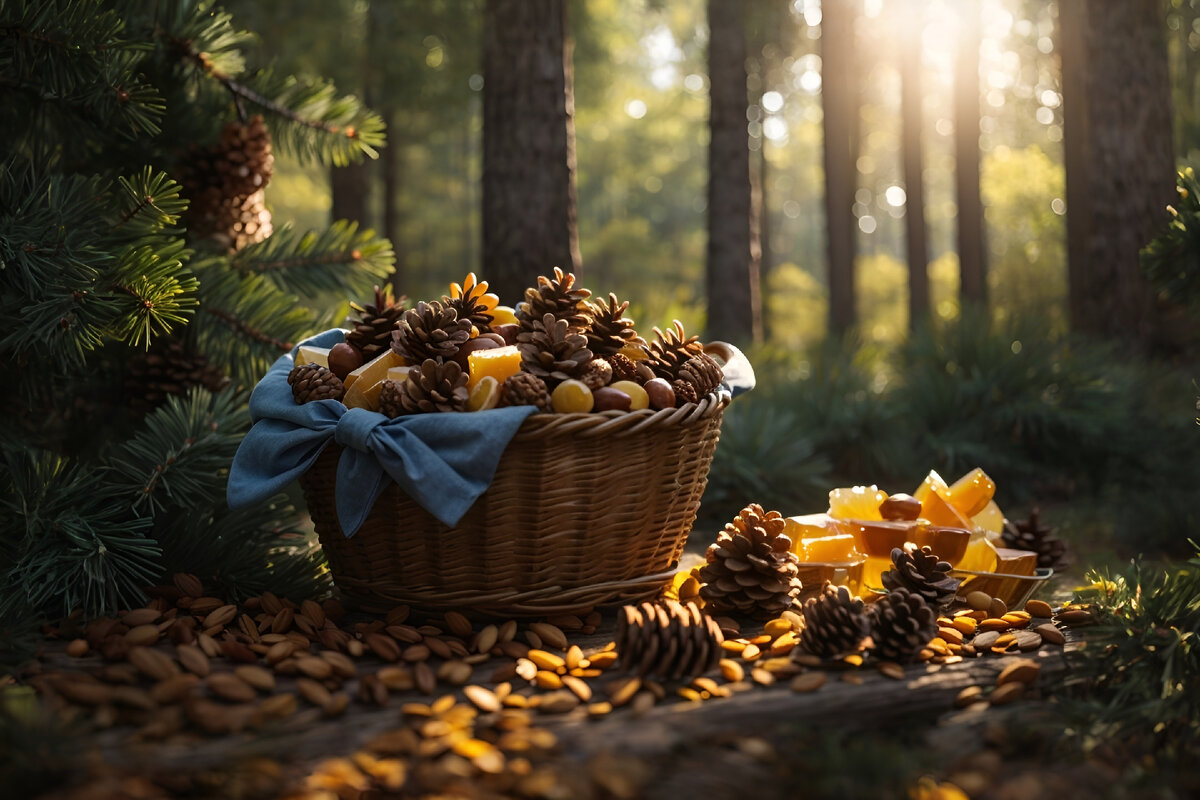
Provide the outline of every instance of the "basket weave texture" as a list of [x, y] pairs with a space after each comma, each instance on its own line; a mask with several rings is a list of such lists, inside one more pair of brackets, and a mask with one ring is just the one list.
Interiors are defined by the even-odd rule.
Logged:
[[346, 598], [368, 610], [383, 611], [401, 603], [424, 609], [454, 609], [482, 616], [566, 614], [594, 606], [620, 604], [652, 597], [669, 581], [680, 557], [700, 504], [728, 396], [714, 394], [682, 408], [650, 411], [530, 415], [508, 445], [490, 487], [452, 528], [438, 521], [393, 483], [384, 491], [356, 535], [347, 539], [338, 525], [334, 499], [336, 467], [341, 448], [332, 441], [300, 481], [317, 532], [337, 586]]

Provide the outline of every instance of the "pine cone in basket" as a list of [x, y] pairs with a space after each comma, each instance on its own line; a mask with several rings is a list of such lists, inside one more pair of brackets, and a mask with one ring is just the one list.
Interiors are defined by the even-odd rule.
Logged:
[[700, 569], [699, 576], [704, 583], [700, 593], [708, 608], [717, 614], [734, 612], [761, 618], [775, 617], [793, 605], [802, 585], [798, 577], [798, 557], [791, 551], [792, 541], [783, 532], [786, 523], [778, 511], [765, 512], [757, 503], [746, 506], [719, 534], [716, 541], [706, 551], [706, 564]]
[[663, 600], [656, 603], [645, 602], [639, 605], [625, 605], [618, 614], [618, 625], [615, 639], [620, 661], [624, 669], [644, 676], [655, 675], [668, 680], [697, 677], [715, 668], [721, 659], [723, 636], [721, 630], [714, 620], [690, 602], [685, 605], [673, 600]]
[[464, 411], [468, 400], [467, 375], [456, 361], [439, 362], [431, 358], [425, 360], [419, 369], [410, 369], [407, 378], [399, 387], [399, 403], [403, 413], [418, 413]]
[[808, 599], [801, 609], [806, 624], [801, 634], [799, 644], [802, 651], [825, 658], [829, 658], [857, 651], [868, 633], [869, 623], [862, 599], [853, 596], [845, 586], [834, 586], [827, 581], [820, 594]]
[[935, 610], [921, 596], [901, 587], [890, 591], [875, 602], [870, 609], [871, 637], [874, 643], [873, 654], [879, 659], [901, 663], [912, 661], [922, 649], [937, 635], [938, 629]]
[[615, 353], [605, 357], [614, 371], [612, 381], [628, 380], [642, 383], [638, 378], [638, 372], [635, 363], [625, 355], [620, 353]]
[[1037, 553], [1037, 568], [1049, 568], [1060, 571], [1070, 564], [1070, 558], [1066, 541], [1053, 535], [1055, 528], [1042, 522], [1039, 517], [1039, 509], [1034, 508], [1026, 520], [1014, 523], [1008, 519], [1004, 520], [1002, 535], [1005, 546], [1010, 548], [1029, 551]]
[[921, 596], [935, 609], [945, 608], [952, 601], [961, 581], [948, 575], [952, 565], [939, 559], [928, 546], [918, 548], [913, 542], [905, 542], [902, 548], [893, 548], [891, 555], [893, 567], [881, 574], [881, 580], [885, 588], [891, 591], [901, 587]]
[[607, 301], [601, 299], [589, 303], [591, 323], [587, 333], [590, 350], [598, 357], [606, 357], [616, 353], [625, 345], [645, 346], [646, 342], [636, 331], [632, 320], [623, 316], [629, 305], [628, 301], [620, 302], [614, 293], [610, 293]]
[[665, 332], [656, 327], [653, 329], [656, 336], [656, 340], [649, 344], [648, 349], [650, 356], [649, 365], [655, 376], [671, 381], [680, 378], [679, 369], [692, 357], [703, 354], [703, 345], [696, 336], [687, 336], [680, 320], [674, 320], [671, 328]]
[[402, 399], [404, 394], [403, 386], [404, 382], [388, 379], [382, 382], [378, 403], [380, 413], [390, 418], [394, 418], [405, 413]]
[[703, 397], [716, 390], [720, 385], [723, 379], [723, 374], [721, 368], [713, 358], [703, 352], [698, 355], [691, 357], [678, 370], [678, 379], [692, 384], [695, 388], [697, 397]]
[[471, 321], [459, 319], [455, 310], [447, 307], [438, 301], [419, 301], [414, 308], [405, 311], [397, 324], [397, 328], [392, 334], [391, 350], [413, 362], [421, 362], [427, 359], [444, 360], [453, 358], [464, 343], [470, 338]]
[[517, 346], [522, 358], [523, 369], [553, 385], [568, 379], [580, 377], [594, 355], [587, 348], [587, 338], [580, 330], [571, 328], [565, 319], [557, 319], [548, 311], [541, 322], [533, 322], [517, 335]]
[[346, 342], [358, 349], [362, 357], [364, 363], [373, 359], [391, 346], [392, 335], [406, 309], [406, 298], [402, 297], [397, 301], [393, 298], [392, 288], [390, 284], [383, 289], [378, 286], [374, 286], [374, 303], [362, 305], [353, 302], [349, 305], [357, 314], [353, 329], [346, 335]]
[[570, 327], [584, 330], [590, 325], [590, 311], [587, 299], [591, 294], [589, 290], [576, 286], [574, 273], [565, 273], [558, 267], [554, 267], [554, 279], [538, 276], [536, 287], [526, 289], [524, 300], [516, 309], [516, 316], [523, 328], [542, 323], [546, 314], [551, 314], [556, 319], [565, 320]]
[[552, 401], [551, 394], [544, 380], [527, 372], [522, 371], [509, 376], [501, 386], [501, 404], [508, 406], [532, 405], [544, 412], [552, 412]]
[[312, 401], [327, 399], [341, 399], [344, 391], [343, 382], [327, 368], [313, 363], [293, 366], [288, 376], [288, 383], [292, 386], [293, 397], [299, 405]]
[[681, 407], [688, 403], [697, 403], [699, 399], [695, 385], [688, 381], [679, 379], [672, 382], [672, 389], [674, 390], [676, 401], [676, 407]]
[[614, 374], [613, 368], [608, 360], [604, 358], [593, 358], [585, 367], [580, 376], [580, 380], [593, 391], [607, 385], [612, 382]]
[[450, 283], [450, 296], [443, 296], [443, 303], [456, 311], [458, 318], [468, 320], [481, 332], [488, 332], [494, 319], [493, 312], [499, 302], [498, 295], [487, 293], [489, 285], [486, 281], [478, 282], [473, 272], [467, 275], [461, 286], [457, 283]]

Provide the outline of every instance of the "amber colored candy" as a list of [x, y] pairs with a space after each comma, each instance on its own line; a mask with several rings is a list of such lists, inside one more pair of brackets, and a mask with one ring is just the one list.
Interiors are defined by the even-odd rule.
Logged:
[[494, 377], [498, 384], [502, 385], [507, 378], [521, 370], [521, 356], [516, 346], [505, 346], [491, 349], [475, 350], [468, 355], [468, 388], [473, 389], [483, 377], [488, 376]]
[[498, 305], [489, 312], [493, 315], [492, 329], [494, 330], [498, 325], [514, 324], [518, 324], [518, 320], [512, 307], [502, 305]]
[[970, 518], [983, 511], [993, 497], [996, 489], [995, 483], [982, 469], [977, 467], [964, 475], [953, 484], [948, 487], [946, 498], [963, 516]]
[[829, 493], [829, 515], [837, 519], [878, 521], [883, 519], [879, 509], [881, 504], [889, 496], [875, 485], [836, 488]]
[[470, 390], [467, 405], [467, 411], [477, 411], [495, 408], [498, 402], [500, 393], [499, 384], [494, 376], [486, 375], [477, 382], [474, 388]]
[[856, 547], [855, 536], [848, 534], [837, 534], [835, 535], [808, 539], [803, 542], [804, 552], [802, 559], [808, 562], [847, 562], [858, 558], [859, 554]]

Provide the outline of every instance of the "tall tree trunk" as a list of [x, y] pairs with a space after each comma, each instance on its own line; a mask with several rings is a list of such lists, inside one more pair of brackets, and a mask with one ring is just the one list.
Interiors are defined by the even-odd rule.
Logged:
[[[753, 175], [752, 189], [754, 206], [757, 210], [755, 215], [758, 221], [758, 234], [760, 255], [758, 285], [761, 297], [765, 296], [771, 273], [775, 266], [773, 253], [771, 249], [771, 235], [772, 227], [768, 190], [769, 166], [766, 151], [767, 139], [764, 134], [760, 139], [757, 162], [758, 169]], [[762, 337], [769, 340], [772, 335], [770, 310], [764, 308], [765, 303], [760, 299], [760, 318], [762, 322]]]
[[709, 25], [710, 130], [708, 203], [707, 208], [708, 232], [706, 279], [707, 297], [707, 337], [746, 345], [762, 339], [759, 281], [759, 261], [761, 256], [750, 172], [750, 156], [747, 117], [748, 100], [744, 20], [742, 0], [709, 0], [707, 8]]
[[482, 272], [505, 304], [519, 303], [526, 287], [536, 284], [537, 275], [550, 274], [555, 266], [576, 274], [581, 270], [576, 221], [573, 81], [567, 37], [566, 0], [488, 0], [485, 9], [483, 115]]
[[837, 335], [843, 333], [856, 323], [854, 272], [856, 252], [856, 222], [853, 211], [856, 176], [854, 132], [857, 128], [854, 119], [858, 112], [854, 80], [856, 0], [826, 0], [822, 7], [821, 38], [826, 221], [829, 277], [829, 330]]
[[406, 253], [400, 238], [400, 231], [402, 223], [399, 199], [403, 184], [404, 156], [400, 127], [397, 123], [398, 115], [393, 111], [387, 111], [388, 143], [381, 153], [382, 167], [382, 211], [383, 215], [382, 230], [384, 237], [391, 242], [396, 258], [391, 280], [397, 296], [405, 293], [404, 288], [408, 279], [406, 264]]
[[370, 180], [369, 165], [364, 162], [343, 167], [331, 167], [330, 172], [332, 203], [331, 208], [331, 219], [336, 220], [349, 220], [357, 222], [362, 226], [369, 226], [368, 210], [369, 204]]
[[955, 172], [958, 243], [960, 270], [960, 293], [965, 315], [967, 305], [985, 306], [987, 301], [987, 272], [984, 219], [980, 183], [980, 148], [979, 144], [980, 102], [979, 64], [981, 39], [980, 5], [982, 0], [966, 0], [957, 4], [960, 17], [960, 36], [955, 75]]
[[927, 233], [923, 184], [922, 112], [923, 100], [922, 84], [921, 33], [923, 27], [922, 4], [911, 0], [897, 7], [902, 15], [900, 22], [901, 62], [902, 148], [902, 162], [906, 196], [905, 213], [907, 256], [909, 276], [909, 328], [915, 329], [925, 323], [930, 311]]
[[1145, 345], [1155, 333], [1152, 321], [1152, 293], [1139, 268], [1139, 251], [1163, 226], [1165, 206], [1173, 200], [1175, 187], [1169, 78], [1161, 8], [1158, 0], [1069, 0], [1060, 4], [1064, 95], [1070, 324], [1074, 330], [1113, 338], [1136, 339]]

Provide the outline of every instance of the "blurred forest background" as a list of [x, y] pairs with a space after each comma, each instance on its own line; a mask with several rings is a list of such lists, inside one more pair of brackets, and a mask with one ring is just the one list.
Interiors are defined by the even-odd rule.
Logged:
[[[1136, 331], [1083, 340], [1070, 334], [1064, 109], [1063, 4], [1052, 0], [1013, 0], [825, 3], [851, 23], [835, 51], [838, 73], [823, 69], [822, 37], [835, 34], [819, 0], [752, 0], [744, 4], [751, 179], [760, 210], [763, 341], [752, 349], [761, 389], [730, 410], [705, 509], [721, 515], [751, 498], [793, 514], [823, 508], [824, 492], [838, 484], [877, 483], [892, 491], [910, 491], [930, 467], [955, 476], [978, 464], [998, 479], [1001, 505], [1014, 512], [1040, 502], [1069, 529], [1116, 533], [1122, 550], [1182, 550], [1196, 517], [1189, 498], [1200, 475], [1190, 333], [1135, 358], [1124, 355]], [[376, 162], [318, 173], [281, 158], [267, 197], [276, 217], [308, 228], [333, 218], [353, 218], [382, 232], [396, 248], [396, 288], [412, 298], [438, 296], [447, 283], [480, 266], [484, 3], [473, 0], [349, 0], [310, 2], [247, 0], [228, 3], [239, 22], [264, 34], [258, 46], [285, 69], [324, 74], [362, 97], [388, 121], [388, 144]], [[710, 32], [703, 0], [573, 0], [568, 5], [569, 51], [573, 59], [579, 243], [585, 285], [632, 300], [631, 312], [644, 331], [680, 318], [690, 331], [704, 331]], [[836, 77], [851, 129], [853, 324], [831, 322], [823, 88]], [[1200, 9], [1193, 0], [1168, 0], [1157, 17], [1168, 55], [1174, 157], [1181, 166], [1197, 154]], [[919, 132], [930, 320], [910, 319], [906, 179], [902, 74], [920, 90]], [[975, 172], [956, 132], [978, 117], [979, 238], [962, 246], [959, 180]], [[986, 308], [962, 313], [964, 295]], [[973, 246], [972, 265], [960, 264], [959, 252]]]

